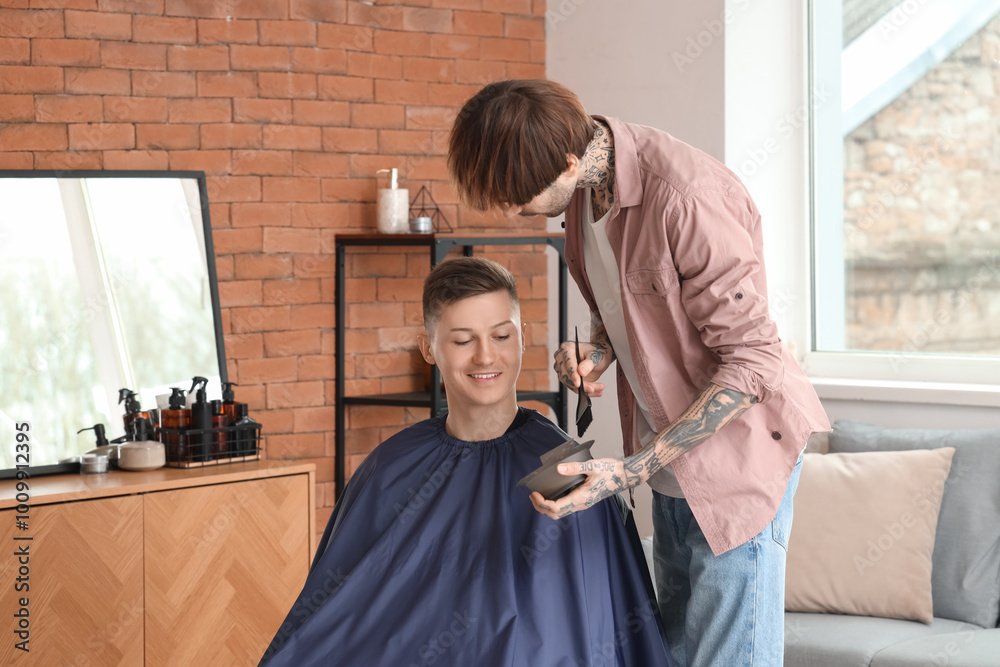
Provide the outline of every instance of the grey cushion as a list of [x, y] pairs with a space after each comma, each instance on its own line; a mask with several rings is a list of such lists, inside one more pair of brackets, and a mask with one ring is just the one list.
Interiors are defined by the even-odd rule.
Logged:
[[[946, 619], [936, 619], [929, 625], [913, 621], [844, 615], [785, 612], [785, 650], [784, 667], [868, 667], [875, 656], [888, 647], [901, 642], [939, 634], [960, 632], [968, 625]], [[924, 662], [912, 663], [923, 667]]]
[[871, 667], [914, 667], [920, 665], [947, 665], [947, 667], [996, 667], [1000, 662], [1000, 629], [983, 629], [969, 625], [964, 631], [917, 638], [897, 643], [880, 651], [871, 662]]
[[994, 628], [1000, 616], [1000, 429], [955, 430], [893, 429], [847, 420], [837, 420], [829, 437], [829, 452], [891, 451], [951, 447], [956, 449], [942, 499], [933, 555], [932, 590], [934, 616]]

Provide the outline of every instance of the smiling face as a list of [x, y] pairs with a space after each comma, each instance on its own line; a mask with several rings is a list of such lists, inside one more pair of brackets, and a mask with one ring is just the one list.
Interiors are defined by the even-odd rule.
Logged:
[[496, 291], [460, 299], [445, 306], [427, 334], [420, 339], [420, 348], [426, 362], [438, 365], [445, 386], [450, 413], [465, 414], [497, 407], [498, 412], [509, 409], [516, 404], [515, 383], [520, 371], [523, 343], [519, 312], [506, 291]]

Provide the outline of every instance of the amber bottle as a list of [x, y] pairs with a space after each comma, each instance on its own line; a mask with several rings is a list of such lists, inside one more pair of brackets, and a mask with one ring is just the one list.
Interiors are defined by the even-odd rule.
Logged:
[[191, 460], [186, 431], [191, 426], [191, 410], [185, 407], [186, 396], [182, 388], [172, 388], [172, 394], [169, 400], [169, 409], [161, 410], [161, 419], [162, 423], [161, 438], [166, 450], [166, 458], [168, 462], [187, 462]]
[[215, 460], [232, 455], [227, 453], [228, 449], [227, 432], [223, 429], [229, 426], [231, 422], [223, 411], [224, 406], [221, 400], [218, 399], [210, 401], [212, 417], [212, 459]]

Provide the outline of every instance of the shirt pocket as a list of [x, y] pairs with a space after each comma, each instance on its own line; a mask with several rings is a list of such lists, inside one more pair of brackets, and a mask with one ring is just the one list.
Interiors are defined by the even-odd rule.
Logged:
[[658, 269], [638, 269], [627, 272], [626, 281], [629, 292], [635, 295], [654, 295], [665, 297], [679, 288], [679, 280], [677, 272], [673, 267]]

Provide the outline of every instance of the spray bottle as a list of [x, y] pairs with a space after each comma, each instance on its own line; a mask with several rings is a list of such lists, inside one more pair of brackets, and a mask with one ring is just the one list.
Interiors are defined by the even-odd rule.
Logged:
[[169, 408], [161, 410], [162, 423], [161, 438], [166, 448], [166, 457], [168, 461], [177, 462], [189, 460], [189, 453], [186, 431], [191, 425], [191, 410], [185, 407], [186, 398], [184, 390], [176, 387], [171, 387], [172, 394], [169, 399]]
[[192, 461], [201, 462], [211, 461], [212, 435], [211, 430], [213, 426], [211, 406], [207, 399], [207, 393], [206, 389], [208, 380], [202, 377], [193, 377], [192, 391], [196, 390], [195, 400], [191, 405], [191, 430], [199, 431], [189, 436], [189, 443]]

